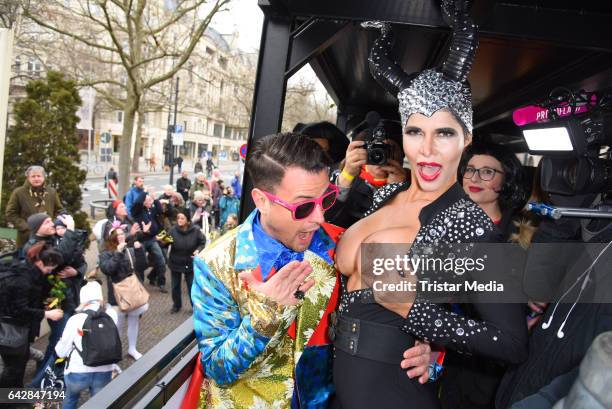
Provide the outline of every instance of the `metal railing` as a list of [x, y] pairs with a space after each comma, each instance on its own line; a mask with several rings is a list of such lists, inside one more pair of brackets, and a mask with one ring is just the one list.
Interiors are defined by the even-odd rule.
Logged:
[[97, 210], [101, 209], [101, 210], [105, 211], [108, 207], [114, 200], [115, 199], [100, 199], [98, 200], [94, 200], [89, 202], [90, 210], [90, 215], [92, 219], [95, 219], [96, 211]]
[[108, 408], [112, 409], [135, 408], [149, 408], [153, 409], [162, 408], [187, 380], [193, 371], [198, 350], [192, 318], [190, 318], [182, 324], [94, 396], [85, 403], [81, 408], [86, 409]]

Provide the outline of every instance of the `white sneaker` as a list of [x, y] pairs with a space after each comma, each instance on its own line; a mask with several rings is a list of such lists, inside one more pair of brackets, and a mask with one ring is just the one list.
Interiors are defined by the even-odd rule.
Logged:
[[128, 351], [128, 355], [132, 357], [133, 359], [137, 361], [138, 360], [142, 357], [142, 354], [135, 350], [131, 351]]

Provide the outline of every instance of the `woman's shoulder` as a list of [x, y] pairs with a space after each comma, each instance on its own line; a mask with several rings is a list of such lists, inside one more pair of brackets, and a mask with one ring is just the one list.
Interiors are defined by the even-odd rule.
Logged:
[[[481, 207], [466, 195], [462, 197], [458, 197], [455, 201], [451, 203], [432, 220], [432, 224], [437, 225], [443, 229], [447, 229], [450, 234], [453, 241], [457, 240], [475, 242], [485, 242], [498, 241], [498, 232], [490, 218]], [[443, 231], [439, 227], [437, 231]]]

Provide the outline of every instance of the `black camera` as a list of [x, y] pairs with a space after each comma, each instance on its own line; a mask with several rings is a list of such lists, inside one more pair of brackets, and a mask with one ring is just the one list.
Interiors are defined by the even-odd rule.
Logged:
[[372, 131], [370, 138], [366, 140], [363, 146], [367, 152], [367, 164], [381, 166], [385, 166], [390, 158], [391, 152], [391, 146], [384, 142], [387, 138], [385, 129], [383, 125], [379, 123]]
[[[564, 195], [576, 195], [608, 192], [612, 191], [612, 126], [612, 92], [607, 90], [601, 93], [571, 93], [553, 98], [546, 104], [549, 111], [549, 121], [524, 127], [523, 132], [531, 153], [543, 155], [541, 173], [541, 186], [544, 191]], [[566, 118], [559, 118], [556, 112], [561, 106], [556, 100], [571, 101], [590, 101], [596, 99], [596, 104], [590, 104], [587, 112], [576, 113]]]

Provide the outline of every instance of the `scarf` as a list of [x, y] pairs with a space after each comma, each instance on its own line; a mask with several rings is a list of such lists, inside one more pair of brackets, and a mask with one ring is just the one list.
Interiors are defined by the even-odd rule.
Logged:
[[367, 182], [372, 186], [376, 188], [379, 188], [387, 184], [387, 179], [377, 179], [370, 173], [365, 169], [367, 165], [363, 165], [359, 177]]
[[45, 207], [45, 200], [48, 195], [48, 193], [44, 187], [44, 185], [43, 185], [39, 187], [35, 187], [31, 186], [28, 182], [28, 186], [29, 192], [30, 197], [34, 199], [34, 206], [37, 208]]

